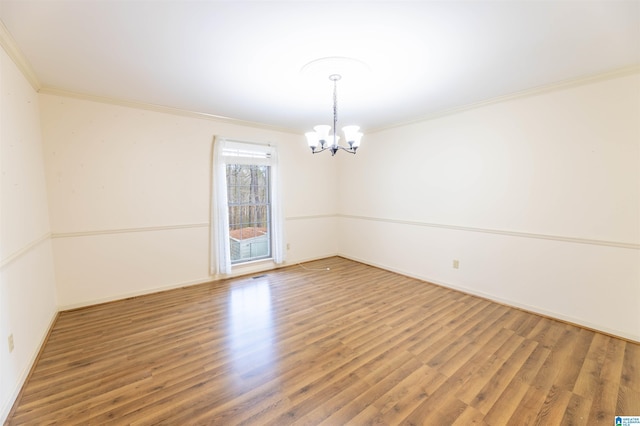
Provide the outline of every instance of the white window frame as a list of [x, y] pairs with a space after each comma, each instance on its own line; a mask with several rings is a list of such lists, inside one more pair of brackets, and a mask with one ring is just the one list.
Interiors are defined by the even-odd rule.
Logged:
[[233, 266], [239, 266], [247, 263], [231, 263], [230, 249], [226, 164], [264, 164], [270, 166], [271, 218], [271, 259], [275, 264], [280, 264], [284, 261], [283, 238], [283, 224], [281, 204], [279, 172], [277, 150], [275, 145], [239, 141], [218, 137], [214, 139], [212, 169], [212, 197], [211, 220], [211, 275], [228, 275], [232, 273]]

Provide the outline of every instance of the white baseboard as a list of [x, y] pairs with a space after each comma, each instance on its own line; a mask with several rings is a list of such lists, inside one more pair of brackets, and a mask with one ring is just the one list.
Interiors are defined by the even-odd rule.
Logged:
[[70, 310], [77, 309], [94, 305], [116, 301], [134, 297], [146, 295], [168, 290], [211, 282], [216, 280], [213, 276], [189, 281], [176, 283], [128, 293], [119, 294], [102, 298], [89, 300], [75, 303], [57, 306], [60, 312]]
[[421, 276], [381, 264], [342, 254], [338, 256], [348, 259], [396, 273], [412, 278], [431, 283], [444, 287], [459, 291], [471, 295], [476, 296], [508, 306], [568, 323], [621, 338], [638, 343], [640, 343], [640, 335], [634, 335], [621, 330], [613, 329], [597, 324], [592, 323], [560, 313], [551, 311], [535, 306], [525, 304], [502, 298], [470, 288], [450, 283], [432, 279], [425, 276]]
[[236, 272], [224, 277], [209, 276], [194, 280], [186, 281], [148, 289], [127, 293], [119, 294], [111, 296], [58, 306], [59, 312], [86, 307], [99, 304], [145, 295], [178, 288], [207, 283], [229, 278], [277, 269], [283, 267], [292, 266], [301, 263], [337, 256], [337, 254], [324, 255], [324, 256], [309, 258], [293, 261], [285, 261], [282, 265], [277, 265], [271, 262], [258, 263], [242, 268], [238, 268]]
[[49, 321], [48, 325], [45, 329], [35, 350], [31, 355], [29, 361], [21, 373], [8, 399], [2, 407], [0, 411], [0, 424], [4, 424], [6, 421], [30, 373], [33, 368], [50, 332], [58, 315], [58, 311], [55, 311]]

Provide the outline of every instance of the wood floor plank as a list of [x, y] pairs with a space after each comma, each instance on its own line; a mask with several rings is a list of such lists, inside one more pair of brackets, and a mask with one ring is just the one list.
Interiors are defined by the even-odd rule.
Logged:
[[403, 356], [397, 357], [397, 361], [387, 365], [383, 371], [375, 371], [370, 374], [363, 377], [368, 386], [365, 392], [356, 396], [342, 408], [331, 414], [326, 420], [330, 424], [346, 424], [356, 418], [371, 405], [371, 401], [378, 400], [387, 394], [392, 389], [403, 381], [413, 372], [420, 368], [421, 363], [408, 353], [404, 353]]
[[481, 426], [486, 426], [489, 424], [484, 421], [484, 414], [480, 412], [471, 406], [467, 406], [463, 412], [455, 419], [450, 424], [453, 426], [470, 426], [474, 425]]
[[490, 424], [501, 425], [507, 424], [513, 413], [521, 407], [523, 398], [529, 390], [530, 384], [546, 360], [550, 352], [538, 344], [531, 354], [491, 407], [481, 407], [487, 411], [485, 421]]
[[439, 389], [442, 384], [446, 382], [447, 378], [430, 367], [424, 365], [416, 370], [382, 397], [372, 403], [380, 409], [380, 416], [376, 418], [375, 423], [388, 424], [399, 424], [405, 420], [418, 406], [431, 397], [436, 390]]
[[552, 387], [557, 380], [563, 365], [563, 360], [569, 358], [573, 340], [571, 331], [565, 330], [564, 334], [565, 338], [560, 340], [556, 351], [551, 351], [540, 369], [529, 385], [526, 393], [507, 424], [512, 425], [535, 424], [539, 413], [543, 406]]
[[564, 426], [573, 426], [586, 425], [587, 423], [592, 403], [592, 401], [579, 395], [572, 393], [571, 397], [568, 403], [560, 424]]
[[437, 425], [450, 425], [465, 413], [469, 407], [467, 404], [454, 397], [450, 397], [445, 399], [444, 399], [442, 403], [435, 406], [427, 402], [422, 404], [419, 408], [426, 408], [423, 410], [415, 410], [407, 419], [408, 424]]
[[505, 359], [510, 358], [522, 341], [522, 337], [515, 335], [511, 335], [498, 350], [489, 356], [480, 367], [475, 370], [472, 377], [468, 379], [462, 389], [455, 394], [458, 398], [468, 404], [471, 404], [473, 400], [477, 399], [480, 394], [483, 399], [482, 391], [493, 378], [499, 375], [502, 368], [505, 362]]
[[588, 349], [580, 370], [574, 384], [573, 392], [584, 397], [589, 398], [593, 396], [597, 387], [600, 377], [601, 370], [603, 365], [610, 337], [599, 334], [595, 334]]
[[569, 404], [571, 400], [572, 394], [571, 392], [554, 385], [549, 391], [546, 398], [538, 412], [534, 424], [540, 425], [555, 424], [560, 425]]
[[586, 425], [611, 424], [614, 415], [640, 415], [640, 345], [512, 308], [339, 257], [334, 257], [271, 271], [256, 277], [247, 276], [152, 294], [60, 313], [5, 425], [66, 424], [125, 425], [186, 424], [261, 425], [316, 424], [387, 425], [403, 424], [506, 425]]
[[511, 383], [515, 376], [529, 358], [539, 343], [528, 340], [524, 340], [510, 358], [505, 360], [496, 373], [487, 380], [469, 404], [479, 411], [486, 414], [490, 410], [509, 384]]
[[610, 338], [608, 348], [605, 357], [600, 376], [603, 379], [616, 383], [620, 381], [623, 368], [623, 362], [625, 354], [625, 349], [626, 343], [620, 339]]
[[600, 379], [596, 388], [596, 392], [593, 397], [588, 422], [589, 425], [605, 425], [610, 424], [611, 418], [613, 418], [617, 415], [621, 415], [621, 413], [616, 413], [617, 400], [619, 389], [606, 379]]
[[625, 346], [625, 353], [622, 368], [621, 383], [628, 388], [640, 393], [640, 382], [637, 377], [640, 377], [640, 345], [638, 345], [627, 342]]
[[616, 415], [636, 415], [634, 413], [640, 413], [640, 392], [628, 387], [624, 385], [621, 385], [618, 390], [618, 395], [616, 407]]

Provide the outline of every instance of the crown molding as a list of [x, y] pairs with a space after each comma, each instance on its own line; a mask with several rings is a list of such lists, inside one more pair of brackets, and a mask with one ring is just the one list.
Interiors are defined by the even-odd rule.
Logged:
[[40, 91], [42, 87], [40, 82], [29, 62], [18, 47], [15, 40], [1, 20], [0, 21], [0, 44], [7, 54], [16, 65], [36, 92]]
[[424, 116], [420, 118], [373, 129], [367, 131], [368, 134], [375, 133], [391, 129], [424, 122], [467, 111], [504, 102], [571, 88], [634, 74], [640, 73], [640, 63], [596, 74], [570, 79], [508, 94], [461, 106]]
[[[383, 127], [367, 130], [368, 134], [375, 133], [391, 129], [419, 123], [471, 110], [487, 106], [561, 90], [634, 74], [640, 73], [640, 63], [629, 66], [605, 72], [567, 80], [488, 99], [439, 112], [413, 120], [406, 121]], [[171, 107], [86, 94], [78, 93], [51, 87], [40, 87], [39, 93], [73, 98], [158, 112], [208, 120], [268, 130], [294, 134], [300, 134], [299, 130], [237, 119], [205, 113], [186, 110]]]
[[166, 106], [134, 101], [119, 99], [96, 95], [74, 92], [62, 89], [50, 87], [42, 87], [38, 92], [41, 94], [52, 95], [77, 99], [144, 110], [199, 119], [203, 119], [217, 122], [256, 128], [272, 131], [300, 134], [300, 132], [289, 128], [274, 126], [263, 123], [248, 121], [206, 113], [187, 110]]

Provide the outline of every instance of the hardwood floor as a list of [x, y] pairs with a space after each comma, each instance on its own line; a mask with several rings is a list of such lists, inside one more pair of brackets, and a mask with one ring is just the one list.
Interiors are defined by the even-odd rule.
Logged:
[[261, 275], [201, 285], [61, 313], [7, 424], [136, 424], [210, 424], [233, 425], [342, 424], [513, 425], [613, 425], [615, 415], [640, 415], [640, 345], [514, 309], [341, 258], [330, 258], [301, 266], [293, 266]]

